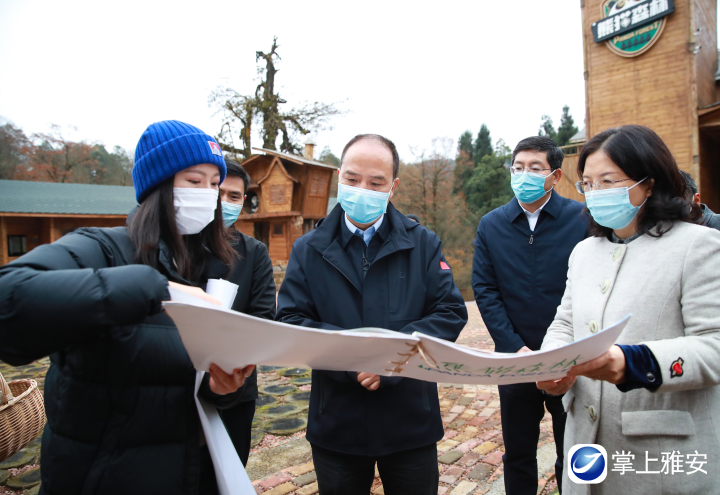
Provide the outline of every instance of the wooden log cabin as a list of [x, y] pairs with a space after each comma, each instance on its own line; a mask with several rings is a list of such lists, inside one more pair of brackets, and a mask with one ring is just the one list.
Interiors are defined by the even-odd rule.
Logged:
[[40, 245], [50, 243], [80, 227], [112, 227], [125, 225], [128, 212], [137, 205], [134, 187], [0, 180], [0, 267]]
[[316, 222], [327, 215], [328, 201], [333, 175], [337, 173], [337, 167], [313, 160], [314, 143], [309, 140], [305, 145], [304, 157], [262, 148], [253, 148], [262, 153], [253, 156], [242, 163], [251, 178], [244, 207], [235, 225], [238, 230], [265, 243], [274, 264], [286, 264], [293, 244], [296, 239], [313, 229]]
[[582, 201], [583, 197], [574, 190], [578, 155], [586, 139], [608, 128], [629, 124], [645, 125], [656, 131], [668, 146], [681, 169], [692, 174], [699, 185], [702, 201], [715, 211], [720, 211], [720, 101], [718, 89], [717, 0], [579, 0], [582, 10], [586, 111], [585, 132], [566, 148], [566, 157], [563, 166], [563, 178], [557, 190], [563, 195]]

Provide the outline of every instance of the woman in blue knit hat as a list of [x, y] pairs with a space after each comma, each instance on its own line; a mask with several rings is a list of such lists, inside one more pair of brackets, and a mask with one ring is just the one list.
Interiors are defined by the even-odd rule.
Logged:
[[[194, 399], [196, 373], [171, 319], [162, 310], [161, 302], [169, 299], [169, 285], [216, 303], [203, 289], [210, 278], [223, 278], [229, 271], [235, 255], [223, 225], [218, 189], [225, 176], [226, 167], [217, 141], [197, 128], [179, 121], [164, 121], [148, 126], [137, 146], [133, 176], [139, 206], [126, 228], [81, 228], [52, 244], [41, 246], [0, 269], [0, 360], [19, 366], [49, 355], [52, 362], [44, 384], [47, 422], [42, 441], [42, 482], [40, 493], [49, 495], [98, 494], [217, 494], [214, 471], [203, 436]], [[219, 409], [232, 407], [240, 396], [237, 391], [253, 366], [227, 374], [213, 364], [198, 393]]]

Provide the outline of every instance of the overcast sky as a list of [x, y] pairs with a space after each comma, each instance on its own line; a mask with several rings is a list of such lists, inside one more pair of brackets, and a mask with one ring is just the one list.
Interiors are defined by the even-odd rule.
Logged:
[[584, 126], [584, 96], [580, 0], [451, 1], [431, 2], [245, 1], [160, 2], [155, 0], [112, 2], [64, 0], [0, 0], [0, 115], [30, 133], [47, 131], [51, 123], [78, 127], [73, 137], [133, 149], [144, 129], [153, 122], [168, 119], [181, 119], [215, 135], [221, 122], [208, 105], [208, 94], [219, 85], [228, 85], [243, 93], [252, 93], [257, 83], [255, 50], [269, 51], [274, 34], [280, 38], [277, 86], [289, 105], [310, 101], [336, 102], [348, 113], [333, 120], [334, 130], [317, 134], [318, 150], [327, 145], [337, 155], [355, 133], [380, 133], [395, 141], [404, 160], [412, 160], [411, 148], [429, 149], [432, 138], [446, 136], [456, 139], [466, 128], [476, 134], [483, 122], [489, 126], [493, 142], [502, 137], [511, 147], [521, 138], [537, 133], [542, 114], [549, 114], [558, 126], [562, 106], [568, 104], [579, 128]]

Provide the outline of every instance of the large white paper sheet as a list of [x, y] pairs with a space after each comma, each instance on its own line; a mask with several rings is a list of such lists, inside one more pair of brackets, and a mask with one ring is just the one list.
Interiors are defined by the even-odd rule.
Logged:
[[213, 464], [220, 495], [256, 495], [256, 491], [251, 482], [243, 466], [235, 448], [215, 407], [209, 405], [202, 400], [197, 395], [204, 373], [197, 371], [195, 389], [195, 400], [205, 437]]
[[165, 309], [177, 325], [184, 344], [196, 369], [200, 371], [208, 371], [210, 364], [215, 363], [228, 373], [250, 364], [258, 364], [331, 370], [366, 371], [386, 375], [391, 374], [383, 370], [395, 367], [388, 362], [399, 353], [407, 353], [418, 341], [417, 337], [383, 330], [346, 331], [336, 332], [300, 327], [258, 318], [217, 307], [193, 305], [176, 302], [165, 302]]
[[[206, 441], [213, 464], [218, 487], [219, 495], [255, 495], [256, 492], [245, 470], [224, 424], [216, 408], [204, 401], [197, 395], [205, 373], [197, 370], [195, 388], [195, 401]], [[238, 286], [229, 282], [221, 280], [208, 280], [207, 293], [217, 298], [222, 302], [223, 308], [228, 309], [232, 306]], [[171, 288], [171, 298], [176, 299], [183, 299], [191, 303], [201, 301], [193, 297], [183, 297], [187, 295], [181, 291]]]
[[436, 338], [416, 333], [422, 344], [429, 363], [418, 352], [404, 367], [403, 376], [429, 381], [472, 384], [486, 383], [503, 384], [556, 380], [566, 376], [571, 367], [596, 358], [608, 350], [615, 342], [630, 319], [628, 314], [623, 320], [590, 337], [580, 340], [559, 348], [528, 353], [512, 354], [485, 352], [446, 342]]
[[420, 334], [408, 335], [381, 329], [363, 329], [339, 331], [330, 331], [314, 329], [265, 320], [207, 304], [187, 295], [183, 302], [176, 300], [164, 303], [166, 310], [176, 324], [196, 370], [207, 371], [211, 363], [215, 363], [227, 372], [252, 364], [307, 368], [340, 371], [359, 371], [388, 376], [404, 376], [428, 381], [476, 384], [504, 384], [556, 379], [563, 377], [572, 366], [592, 360], [607, 351], [614, 344], [630, 317], [588, 338], [556, 349], [519, 354], [509, 354], [482, 352]]

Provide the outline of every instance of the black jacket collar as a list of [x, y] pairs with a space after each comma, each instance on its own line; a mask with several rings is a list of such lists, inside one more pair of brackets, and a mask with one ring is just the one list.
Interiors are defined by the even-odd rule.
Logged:
[[[347, 245], [352, 237], [356, 235], [354, 232], [351, 232], [346, 223], [345, 216], [343, 213], [341, 216], [341, 224], [340, 231], [341, 235], [340, 242], [343, 249], [347, 249]], [[387, 213], [385, 217], [382, 222], [379, 229], [376, 230], [375, 235], [378, 235], [383, 242], [388, 238], [391, 228]]]
[[[341, 233], [340, 228], [346, 228], [344, 224], [344, 212], [340, 204], [337, 204], [326, 218], [319, 221], [313, 234], [312, 238], [308, 241], [308, 245], [323, 253], [334, 241], [341, 239]], [[398, 211], [391, 202], [387, 208], [385, 221], [388, 221], [390, 229], [388, 238], [395, 244], [396, 250], [409, 249], [413, 248], [414, 244], [408, 235], [408, 231], [419, 226], [419, 224], [407, 218]]]
[[[355, 271], [342, 246], [343, 236], [341, 229], [347, 230], [341, 205], [337, 204], [326, 218], [319, 221], [316, 228], [307, 244], [322, 254], [324, 258], [337, 269], [355, 286], [358, 291], [362, 292], [362, 284]], [[388, 222], [388, 233], [387, 238], [383, 238], [383, 244], [373, 262], [374, 264], [380, 259], [397, 251], [415, 248], [414, 244], [407, 231], [418, 227], [417, 223], [408, 219], [397, 210], [390, 202], [387, 207], [386, 216], [383, 223]]]

